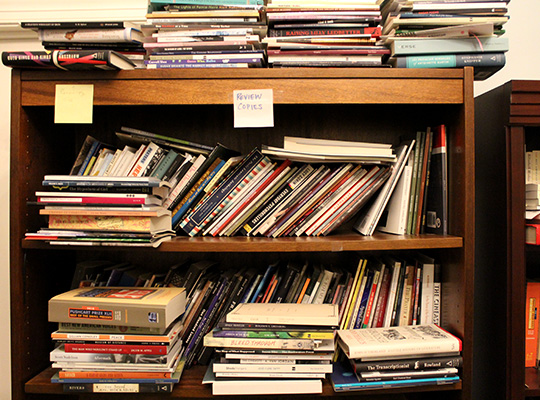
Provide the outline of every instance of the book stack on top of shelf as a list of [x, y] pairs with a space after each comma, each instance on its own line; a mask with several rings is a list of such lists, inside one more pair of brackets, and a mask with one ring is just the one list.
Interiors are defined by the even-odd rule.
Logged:
[[337, 342], [346, 355], [347, 359], [334, 365], [335, 370], [330, 377], [335, 391], [346, 391], [453, 384], [460, 381], [458, 368], [462, 365], [461, 348], [461, 340], [433, 323], [424, 325], [347, 330], [339, 330]]
[[505, 66], [505, 53], [509, 48], [508, 38], [502, 37], [504, 33], [503, 25], [509, 20], [507, 5], [508, 0], [498, 0], [483, 2], [468, 1], [452, 2], [439, 1], [427, 2], [415, 0], [390, 0], [383, 9], [384, 20], [382, 34], [383, 43], [391, 49], [391, 56], [388, 62], [396, 68], [461, 68], [465, 66], [475, 66], [475, 80], [484, 80]]
[[381, 5], [385, 1], [379, 0], [336, 1], [328, 0], [315, 3], [298, 0], [269, 0], [267, 6], [268, 36], [262, 40], [267, 44], [268, 62], [271, 67], [376, 67], [383, 66], [383, 59], [389, 52], [387, 48], [377, 43], [381, 33]]
[[[260, 150], [255, 148], [228, 174], [218, 184], [215, 189], [202, 196], [192, 209], [180, 215], [173, 211], [173, 227], [193, 236], [198, 235], [231, 236], [237, 234], [253, 236], [258, 235], [270, 237], [312, 235], [327, 235], [352, 217], [383, 184], [391, 174], [391, 163], [397, 159], [390, 145], [382, 144], [286, 137], [284, 148], [265, 146]], [[304, 149], [295, 148], [296, 144]]]
[[179, 334], [182, 327], [180, 317], [186, 308], [186, 294], [183, 288], [170, 287], [164, 288], [138, 288], [110, 287], [106, 288], [78, 288], [51, 298], [49, 302], [49, 322], [69, 323], [72, 329], [55, 331], [51, 335], [56, 347], [49, 353], [53, 368], [59, 369], [50, 380], [54, 383], [61, 383], [65, 392], [171, 392], [175, 383], [179, 382], [184, 366], [182, 342]]
[[210, 1], [192, 0], [173, 1], [169, 0], [150, 0], [147, 23], [142, 29], [150, 35], [144, 45], [148, 55], [145, 63], [147, 69], [172, 68], [234, 68], [261, 67], [265, 65], [265, 53], [260, 40], [266, 33], [266, 26], [262, 16], [264, 4], [262, 0], [214, 0]]
[[338, 319], [338, 306], [330, 304], [284, 304], [242, 303], [226, 315], [226, 319], [204, 337], [204, 346], [216, 348], [215, 357], [208, 367], [203, 383], [212, 384], [213, 394], [271, 394], [322, 393], [322, 381], [332, 370], [332, 359], [334, 352], [334, 331], [337, 327]]
[[[22, 28], [35, 30], [46, 52], [20, 52], [20, 63], [16, 63], [15, 54], [10, 55], [14, 66], [41, 67], [45, 66], [67, 70], [90, 69], [100, 69], [109, 70], [142, 68], [145, 52], [142, 46], [144, 37], [139, 24], [126, 21], [95, 21], [91, 22], [79, 21], [71, 22], [21, 22]], [[32, 57], [26, 65], [22, 65], [25, 55]], [[6, 52], [6, 61], [10, 61], [9, 52]]]

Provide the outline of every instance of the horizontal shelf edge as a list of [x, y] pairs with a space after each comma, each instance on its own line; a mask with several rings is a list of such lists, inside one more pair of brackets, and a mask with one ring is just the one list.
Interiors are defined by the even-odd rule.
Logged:
[[[217, 238], [211, 237], [176, 237], [170, 241], [164, 242], [154, 251], [165, 252], [216, 252], [225, 253], [248, 252], [256, 253], [279, 252], [329, 252], [352, 251], [403, 250], [458, 248], [463, 247], [463, 238], [456, 236], [421, 235], [417, 236], [401, 235], [378, 234], [371, 236], [363, 236], [354, 233], [323, 237], [277, 238], [246, 237], [236, 237]], [[23, 249], [85, 249], [98, 247], [96, 246], [60, 246], [32, 240], [22, 240]], [[102, 249], [110, 249], [114, 250], [123, 249], [134, 250], [138, 249], [149, 250], [148, 247], [114, 246], [98, 246]]]

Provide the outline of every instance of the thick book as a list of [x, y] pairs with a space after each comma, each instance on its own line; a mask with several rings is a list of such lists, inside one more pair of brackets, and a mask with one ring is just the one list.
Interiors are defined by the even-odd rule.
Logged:
[[141, 232], [155, 234], [166, 232], [172, 232], [171, 215], [167, 214], [158, 216], [142, 216], [92, 215], [49, 215], [48, 220], [48, 229], [76, 230], [95, 231], [118, 232]]
[[73, 71], [74, 70], [130, 70], [135, 68], [135, 64], [124, 55], [112, 50], [64, 50], [42, 51], [6, 51], [2, 52], [2, 63], [6, 66], [16, 68], [34, 68], [57, 69]]
[[241, 303], [233, 311], [227, 314], [226, 321], [231, 322], [263, 323], [278, 324], [292, 324], [323, 326], [334, 326], [338, 325], [338, 309], [337, 305], [329, 304], [300, 304], [272, 303], [267, 304], [259, 303]]
[[349, 359], [361, 359], [367, 357], [378, 357], [382, 358], [395, 356], [402, 357], [407, 355], [412, 356], [461, 351], [462, 343], [460, 339], [436, 325], [430, 324], [426, 325], [406, 326], [396, 326], [388, 328], [374, 328], [347, 330], [338, 330], [338, 343]]
[[88, 321], [92, 323], [98, 322], [102, 324], [134, 326], [167, 327], [184, 312], [186, 305], [186, 296], [185, 289], [172, 287], [166, 288], [116, 288], [112, 287], [102, 288], [78, 288], [55, 296], [49, 300], [49, 322], [79, 322]]
[[500, 37], [494, 36], [492, 37], [480, 37], [448, 39], [427, 39], [421, 38], [409, 39], [411, 38], [396, 39], [390, 44], [391, 56], [429, 54], [448, 54], [471, 53], [497, 53], [509, 51], [509, 43], [507, 37]]
[[355, 372], [390, 371], [413, 370], [425, 370], [439, 368], [460, 368], [463, 364], [463, 360], [462, 356], [434, 356], [422, 358], [417, 357], [413, 358], [396, 360], [390, 360], [368, 361], [351, 360], [351, 364]]
[[168, 393], [172, 392], [175, 383], [63, 383], [62, 386], [64, 392], [69, 393]]

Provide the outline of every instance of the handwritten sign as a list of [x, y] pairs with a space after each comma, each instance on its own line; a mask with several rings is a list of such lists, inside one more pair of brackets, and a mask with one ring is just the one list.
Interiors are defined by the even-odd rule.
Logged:
[[234, 98], [234, 128], [255, 127], [274, 127], [273, 104], [273, 89], [258, 89], [256, 90], [236, 90], [233, 92]]
[[62, 85], [58, 84], [55, 89], [55, 98], [54, 123], [84, 123], [88, 124], [92, 123], [93, 113], [93, 108], [94, 86], [90, 84], [88, 85]]

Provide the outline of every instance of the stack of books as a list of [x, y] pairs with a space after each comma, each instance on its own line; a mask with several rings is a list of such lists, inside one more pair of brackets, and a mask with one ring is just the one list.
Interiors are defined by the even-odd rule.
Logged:
[[150, 0], [146, 24], [143, 29], [149, 36], [144, 46], [148, 54], [145, 64], [148, 69], [165, 68], [230, 68], [261, 67], [265, 65], [265, 55], [260, 40], [266, 33], [266, 26], [262, 18], [264, 3], [260, 0], [214, 0], [210, 1], [192, 0], [173, 1], [169, 0]]
[[337, 332], [339, 345], [347, 357], [345, 361], [335, 364], [331, 379], [335, 391], [371, 390], [375, 389], [413, 387], [431, 385], [443, 385], [454, 384], [460, 381], [458, 368], [462, 366], [461, 347], [461, 340], [455, 336], [436, 325], [430, 324], [425, 325], [362, 329], [358, 330], [341, 330]]
[[381, 0], [361, 0], [348, 2], [328, 0], [312, 3], [301, 0], [270, 0], [267, 5], [268, 35], [262, 41], [267, 44], [268, 62], [271, 67], [377, 67], [384, 65], [382, 60], [390, 51], [377, 43], [381, 33]]
[[508, 38], [502, 37], [504, 33], [503, 25], [508, 21], [507, 0], [499, 0], [483, 2], [465, 1], [458, 2], [405, 0], [391, 0], [384, 6], [383, 17], [382, 41], [391, 49], [391, 56], [388, 61], [392, 66], [400, 68], [446, 68], [475, 66], [475, 80], [483, 80], [492, 75], [505, 65], [505, 53], [509, 48]]
[[180, 230], [191, 236], [199, 235], [230, 236], [237, 234], [254, 236], [259, 235], [270, 237], [311, 235], [327, 235], [352, 217], [382, 185], [391, 174], [390, 163], [396, 159], [391, 145], [383, 144], [286, 137], [284, 148], [265, 146], [261, 150], [255, 149], [242, 159], [239, 165], [220, 182], [215, 190], [208, 192], [191, 211], [178, 216], [173, 211], [173, 228]]
[[111, 287], [107, 288], [79, 288], [55, 296], [49, 300], [49, 321], [65, 324], [63, 328], [50, 334], [56, 347], [49, 353], [53, 369], [59, 369], [50, 380], [54, 383], [61, 383], [65, 392], [171, 392], [175, 383], [179, 382], [184, 366], [182, 342], [179, 335], [182, 325], [180, 318], [186, 308], [186, 294], [184, 288], [136, 288]]
[[144, 37], [139, 24], [126, 21], [96, 21], [92, 22], [78, 21], [71, 22], [22, 22], [21, 27], [35, 30], [45, 50], [52, 52], [57, 56], [53, 60], [58, 68], [71, 69], [83, 68], [83, 64], [88, 63], [98, 69], [131, 69], [144, 67], [143, 62], [145, 52], [142, 45]]
[[42, 185], [49, 190], [35, 192], [37, 200], [34, 204], [41, 207], [39, 213], [47, 217], [47, 227], [36, 232], [27, 234], [25, 238], [33, 240], [43, 240], [55, 245], [115, 246], [121, 245], [158, 247], [164, 240], [170, 240], [174, 233], [171, 226], [171, 213], [162, 206], [164, 194], [168, 194], [168, 188], [164, 182], [156, 178], [148, 177], [103, 177], [60, 175], [45, 175]]
[[226, 319], [204, 337], [204, 345], [216, 349], [215, 356], [208, 368], [203, 383], [212, 385], [213, 394], [269, 394], [322, 393], [322, 381], [332, 370], [332, 358], [334, 354], [334, 330], [337, 326], [338, 318], [338, 306], [329, 304], [281, 304], [243, 303], [226, 315]]

